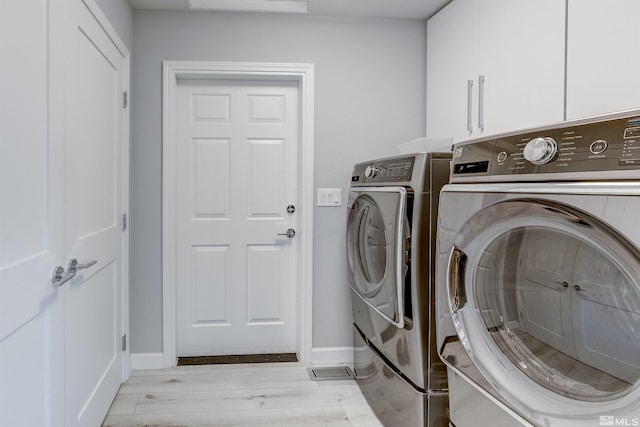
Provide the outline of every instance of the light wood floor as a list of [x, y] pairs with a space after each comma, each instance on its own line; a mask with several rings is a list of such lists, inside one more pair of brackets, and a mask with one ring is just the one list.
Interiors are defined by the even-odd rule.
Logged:
[[162, 370], [134, 371], [128, 381], [122, 385], [103, 423], [103, 427], [140, 426], [158, 427], [179, 426], [316, 426], [347, 426], [382, 427], [368, 405], [354, 380], [310, 381], [306, 368], [310, 366], [297, 363], [262, 363], [260, 364], [186, 366]]

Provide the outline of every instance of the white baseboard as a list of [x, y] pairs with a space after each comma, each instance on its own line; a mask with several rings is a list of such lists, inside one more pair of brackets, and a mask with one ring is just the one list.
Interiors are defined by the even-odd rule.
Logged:
[[327, 365], [344, 364], [353, 365], [353, 347], [325, 347], [321, 348], [312, 348], [312, 365]]
[[134, 370], [157, 369], [163, 369], [163, 353], [133, 353], [130, 355], [131, 363], [131, 369]]

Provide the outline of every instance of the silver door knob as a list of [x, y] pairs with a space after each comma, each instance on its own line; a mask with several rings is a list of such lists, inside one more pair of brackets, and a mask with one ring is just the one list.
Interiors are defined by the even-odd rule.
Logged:
[[64, 268], [61, 266], [56, 266], [53, 271], [52, 275], [52, 279], [51, 279], [53, 287], [58, 287], [62, 286], [62, 285], [75, 277], [75, 272], [71, 273], [72, 272], [64, 272]]
[[75, 274], [78, 270], [86, 269], [98, 263], [96, 262], [98, 261], [94, 260], [88, 261], [82, 264], [78, 263], [77, 259], [73, 258], [69, 261], [68, 266], [68, 272], [71, 273]]
[[290, 229], [287, 229], [286, 233], [279, 233], [276, 235], [283, 236], [287, 236], [288, 238], [292, 238], [294, 237], [296, 233], [294, 229], [292, 228], [288, 228]]

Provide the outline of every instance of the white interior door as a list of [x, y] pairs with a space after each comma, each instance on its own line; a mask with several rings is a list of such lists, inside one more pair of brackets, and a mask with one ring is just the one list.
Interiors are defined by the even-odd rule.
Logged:
[[48, 108], [50, 93], [48, 84], [49, 50], [48, 38], [49, 0], [26, 1], [0, 1], [0, 154], [0, 310], [0, 426], [49, 426], [51, 421], [60, 426], [63, 420], [58, 409], [63, 406], [64, 385], [61, 379], [64, 352], [58, 291], [51, 285], [51, 272], [54, 266], [64, 263], [63, 230], [63, 181], [61, 141], [50, 132]]
[[575, 240], [572, 236], [546, 229], [536, 229], [525, 232], [522, 244], [523, 251], [519, 263], [518, 305], [522, 329], [547, 344], [575, 358], [576, 352], [573, 340], [573, 329], [571, 325], [571, 291], [568, 281], [571, 276], [577, 245]]
[[122, 246], [123, 232], [121, 228], [122, 201], [123, 91], [126, 86], [124, 60], [122, 54], [82, 0], [69, 0], [68, 4], [69, 30], [68, 74], [65, 110], [65, 250], [67, 260], [77, 259], [79, 267], [76, 277], [65, 285], [65, 397], [67, 426], [94, 426], [100, 424], [120, 385], [122, 358], [120, 339], [122, 335]]
[[[176, 241], [177, 355], [181, 356], [294, 352], [296, 348], [297, 254], [297, 237], [280, 235], [297, 226], [299, 112], [298, 83], [282, 81], [201, 81], [183, 80], [178, 82], [175, 110], [176, 146]], [[297, 211], [287, 212], [288, 205], [293, 205]]]
[[573, 271], [572, 284], [576, 286], [571, 292], [572, 304], [572, 324], [577, 355], [577, 359], [602, 371], [633, 384], [640, 375], [640, 331], [637, 327], [637, 319], [640, 319], [640, 300], [636, 282], [620, 266], [615, 260], [608, 257], [601, 248], [597, 248], [583, 242], [579, 246]]

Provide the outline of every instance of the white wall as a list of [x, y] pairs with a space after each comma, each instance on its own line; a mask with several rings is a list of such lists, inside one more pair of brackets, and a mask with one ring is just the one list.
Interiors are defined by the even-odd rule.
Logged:
[[133, 10], [127, 0], [96, 0], [96, 2], [118, 34], [130, 52], [131, 52], [133, 40]]
[[[426, 25], [423, 21], [411, 20], [354, 19], [312, 16], [135, 10], [134, 15], [132, 89], [131, 258], [131, 348], [133, 353], [156, 353], [162, 351], [161, 213], [161, 61], [166, 60], [253, 61], [262, 62], [302, 62], [315, 64], [315, 187], [341, 187], [346, 199], [352, 165], [358, 161], [395, 154], [397, 144], [423, 135], [425, 127], [425, 91]], [[344, 240], [346, 209], [340, 208], [316, 208], [314, 234], [314, 290], [313, 347], [343, 347], [352, 345], [350, 297], [347, 284], [346, 253]]]

